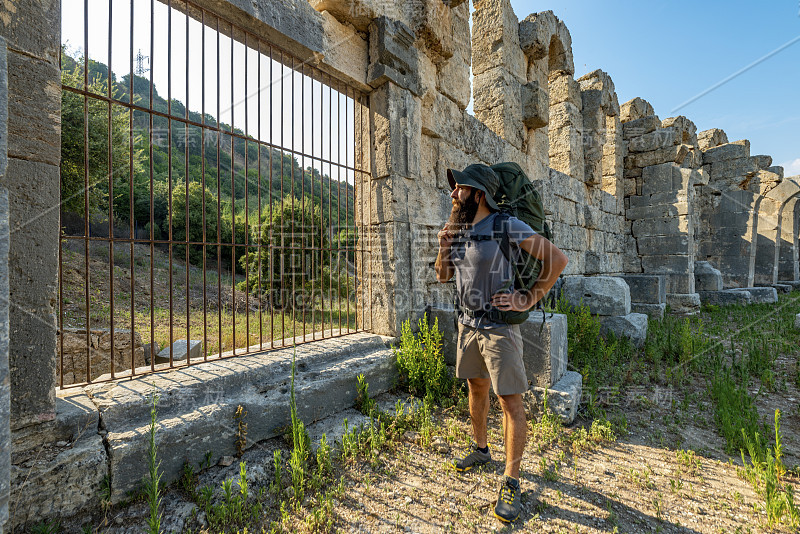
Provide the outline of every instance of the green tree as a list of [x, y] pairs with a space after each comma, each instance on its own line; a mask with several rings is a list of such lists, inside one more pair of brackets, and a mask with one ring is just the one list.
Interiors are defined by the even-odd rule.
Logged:
[[[252, 229], [260, 246], [258, 252], [252, 252], [238, 261], [242, 264], [249, 261], [248, 289], [258, 293], [271, 292], [273, 304], [277, 306], [293, 307], [302, 306], [310, 295], [311, 286], [322, 289], [321, 281], [328, 258], [329, 239], [323, 225], [319, 206], [314, 204], [308, 197], [298, 199], [289, 195], [273, 205], [271, 218], [268, 214], [262, 220], [260, 226]], [[259, 264], [261, 269], [261, 287], [258, 287]]]
[[[130, 130], [128, 110], [122, 107], [112, 105], [92, 97], [85, 99], [83, 95], [64, 89], [62, 93], [61, 169], [61, 193], [62, 209], [82, 215], [87, 207], [90, 214], [109, 212], [109, 146], [111, 153], [111, 168], [112, 184], [115, 194], [129, 191], [131, 151], [130, 145], [131, 135], [136, 135]], [[83, 89], [84, 58], [72, 59], [62, 50], [62, 84]], [[108, 95], [108, 75], [101, 64], [90, 61], [87, 88], [89, 92]], [[141, 151], [134, 148], [133, 159], [133, 174], [138, 175], [142, 174]], [[111, 96], [119, 97], [119, 89], [111, 75]], [[121, 210], [126, 218], [130, 207], [115, 203]], [[85, 172], [88, 155], [88, 173]]]

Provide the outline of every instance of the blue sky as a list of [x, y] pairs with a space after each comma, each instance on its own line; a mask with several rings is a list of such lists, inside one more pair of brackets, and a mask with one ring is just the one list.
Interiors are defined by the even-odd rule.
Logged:
[[685, 0], [666, 2], [619, 0], [559, 0], [550, 4], [532, 1], [511, 0], [516, 15], [521, 20], [531, 13], [550, 9], [565, 22], [572, 36], [576, 78], [598, 68], [608, 72], [614, 81], [620, 104], [638, 95], [649, 101], [661, 119], [676, 115], [685, 115], [697, 125], [698, 131], [715, 127], [724, 129], [731, 141], [744, 138], [751, 140], [751, 154], [771, 154], [775, 165], [787, 165], [786, 176], [800, 174], [800, 40], [692, 103], [676, 111], [678, 106], [800, 35], [800, 2], [796, 0], [771, 0], [767, 2], [719, 1], [690, 2]]

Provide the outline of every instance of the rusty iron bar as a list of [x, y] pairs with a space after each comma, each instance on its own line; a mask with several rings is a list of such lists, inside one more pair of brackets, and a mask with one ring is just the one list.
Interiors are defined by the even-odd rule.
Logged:
[[[176, 289], [174, 248], [185, 251], [184, 276], [186, 307], [186, 341], [191, 341], [192, 329], [201, 327], [192, 323], [192, 309], [190, 292], [190, 260], [192, 251], [202, 250], [202, 317], [203, 361], [246, 354], [265, 349], [264, 337], [265, 317], [263, 311], [265, 300], [269, 308], [269, 349], [296, 342], [302, 329], [302, 340], [334, 337], [365, 329], [364, 309], [367, 300], [356, 289], [359, 285], [365, 290], [364, 255], [369, 252], [364, 245], [366, 234], [358, 228], [350, 228], [345, 224], [352, 205], [354, 210], [368, 172], [363, 167], [364, 95], [316, 67], [297, 60], [293, 55], [253, 34], [236, 26], [232, 22], [186, 0], [166, 0], [166, 76], [167, 94], [166, 111], [154, 107], [154, 66], [163, 60], [163, 54], [156, 60], [155, 34], [156, 18], [155, 0], [150, 0], [150, 38], [149, 100], [145, 106], [134, 100], [134, 48], [135, 14], [139, 8], [135, 3], [140, 2], [145, 5], [147, 0], [132, 0], [130, 4], [128, 64], [130, 72], [126, 96], [115, 96], [112, 58], [113, 0], [109, 0], [108, 15], [108, 46], [107, 57], [109, 73], [104, 91], [100, 93], [90, 86], [89, 65], [89, 1], [84, 0], [84, 58], [82, 87], [62, 86], [62, 90], [77, 94], [83, 101], [84, 178], [83, 235], [71, 235], [62, 230], [59, 241], [59, 329], [60, 337], [59, 352], [60, 388], [81, 385], [78, 377], [65, 378], [64, 334], [67, 316], [63, 308], [65, 296], [64, 273], [65, 258], [64, 245], [71, 241], [83, 242], [83, 252], [86, 349], [85, 383], [109, 380], [157, 371], [155, 343], [156, 317], [155, 313], [156, 247], [168, 249], [168, 281], [169, 321], [169, 360], [166, 369], [196, 364], [199, 357], [192, 361], [188, 348], [185, 360], [177, 361], [173, 345], [176, 332]], [[109, 261], [109, 281], [108, 286], [110, 311], [109, 315], [111, 358], [108, 376], [92, 379], [92, 272], [89, 257], [93, 244], [107, 245]], [[104, 106], [106, 110], [107, 164], [108, 236], [92, 235], [90, 199], [89, 193], [96, 186], [90, 179], [90, 118], [95, 116], [95, 106]], [[114, 355], [119, 341], [116, 336], [117, 312], [115, 298], [115, 253], [118, 245], [129, 250], [130, 281], [130, 371], [119, 375]], [[136, 245], [148, 246], [150, 252], [149, 279], [149, 297], [150, 355], [149, 370], [136, 369], [135, 353], [137, 316], [135, 296], [136, 288]], [[162, 120], [166, 122], [167, 138], [167, 200], [168, 220], [165, 225], [166, 239], [155, 236], [155, 167], [154, 169], [156, 122]], [[144, 172], [149, 172], [149, 191], [142, 198], [149, 198], [149, 228], [147, 237], [139, 236], [135, 216], [137, 199], [135, 163], [136, 126], [145, 121], [148, 164]], [[190, 175], [195, 165], [190, 158], [190, 140], [199, 130], [200, 148], [201, 198], [202, 236], [199, 241], [190, 237]], [[218, 348], [216, 356], [209, 354], [209, 337], [207, 279], [207, 253], [209, 248], [217, 248], [217, 306]], [[198, 120], [193, 119], [190, 109], [190, 53], [192, 26], [191, 19], [200, 21], [201, 63], [200, 105], [201, 115]], [[217, 218], [216, 239], [210, 239], [208, 234], [206, 176], [207, 141], [210, 134], [215, 136], [217, 196]], [[183, 127], [183, 162], [185, 205], [184, 223], [185, 239], [176, 239], [173, 221], [175, 194], [180, 172], [172, 166], [180, 160], [173, 161], [173, 147], [180, 155], [180, 147], [173, 141], [173, 133], [179, 137]], [[222, 289], [222, 248], [230, 247], [231, 260], [230, 270], [232, 303], [232, 346], [228, 347], [223, 344]], [[231, 175], [231, 242], [222, 242], [222, 166], [220, 156], [226, 141], [230, 143]], [[216, 32], [216, 117], [212, 122], [206, 115], [207, 42], [207, 32]], [[230, 107], [223, 112], [230, 115], [230, 125], [223, 125], [221, 95], [221, 39], [223, 35], [229, 38], [230, 54]], [[115, 169], [115, 156], [120, 157], [113, 138], [114, 125], [126, 118], [118, 113], [127, 113], [127, 129], [128, 171]], [[173, 59], [184, 55], [185, 90], [183, 112], [176, 114], [173, 104]], [[124, 174], [128, 180], [127, 188], [128, 235], [116, 235], [115, 219], [125, 210], [114, 204], [114, 195]], [[242, 251], [245, 283], [244, 346], [237, 336], [237, 320], [241, 313], [237, 305], [237, 260]], [[262, 127], [262, 99], [267, 95], [262, 86], [262, 64], [269, 61], [269, 137], [265, 139], [265, 133]], [[244, 174], [244, 223], [245, 231], [241, 242], [237, 233], [237, 177], [243, 170]], [[257, 128], [250, 123], [251, 71], [253, 58], [257, 58]], [[250, 284], [256, 284], [258, 308], [258, 345], [251, 344], [251, 320], [256, 320], [250, 313]], [[179, 19], [173, 19], [174, 11], [183, 12], [185, 31], [184, 52], [173, 47], [172, 30], [180, 27]], [[284, 218], [279, 228], [272, 227], [275, 207], [285, 208], [287, 193], [294, 199], [289, 222]], [[318, 193], [321, 201], [325, 200], [326, 166], [327, 170], [327, 221], [324, 216], [324, 202], [316, 212], [312, 204], [306, 205], [306, 194], [310, 195], [309, 203], [313, 201], [317, 192], [314, 186], [315, 172], [319, 170], [320, 188]], [[238, 84], [235, 80], [241, 73], [240, 68], [244, 71], [244, 99], [239, 98], [235, 91]], [[250, 214], [252, 180], [258, 180], [254, 196], [259, 208]], [[280, 185], [274, 183], [274, 157], [280, 157]], [[270, 224], [275, 235], [269, 242], [264, 242], [263, 224]], [[280, 142], [275, 141], [275, 111], [279, 112]], [[329, 139], [327, 157], [324, 151], [324, 129], [327, 121]], [[244, 131], [236, 131], [236, 125], [244, 107]], [[258, 222], [252, 230], [259, 234], [255, 237], [251, 236], [250, 215], [257, 216]], [[280, 83], [280, 104], [276, 106], [274, 89]], [[244, 146], [244, 162], [237, 161], [237, 149]], [[276, 340], [276, 320], [275, 313], [280, 310], [280, 329]], [[267, 206], [263, 205], [262, 188], [267, 181]], [[242, 65], [238, 63], [237, 46], [241, 46], [244, 54]], [[276, 187], [280, 190], [280, 198], [276, 206], [272, 194]], [[286, 179], [290, 180], [289, 188], [285, 189], [286, 157], [290, 166]], [[310, 142], [306, 143], [306, 122], [310, 118]], [[327, 285], [323, 275], [326, 255], [328, 259]], [[250, 173], [253, 162], [257, 165], [257, 172], [251, 181]], [[291, 339], [287, 339], [287, 319], [291, 320]], [[326, 84], [328, 88], [327, 117], [325, 111], [325, 88]], [[275, 80], [276, 61], [280, 67], [279, 80]], [[315, 137], [316, 131], [315, 119], [319, 120], [319, 140]], [[350, 131], [352, 120], [353, 148], [349, 147]], [[259, 151], [251, 162], [251, 150], [254, 146]], [[352, 178], [354, 198], [350, 198], [350, 182]], [[336, 207], [332, 207], [335, 179]], [[364, 210], [356, 215], [363, 224]], [[287, 276], [291, 276], [291, 295], [289, 291]], [[310, 109], [306, 111], [306, 98], [310, 98]], [[262, 159], [262, 150], [267, 150], [269, 156]], [[268, 276], [267, 291], [262, 276]], [[294, 214], [298, 207], [300, 211], [297, 222]], [[269, 167], [268, 172], [263, 169], [265, 159]], [[336, 297], [334, 297], [334, 274], [336, 278]], [[346, 317], [346, 328], [343, 327], [343, 310]], [[350, 264], [351, 253], [355, 258], [355, 264]], [[352, 235], [356, 236], [357, 242], [349, 241]], [[299, 91], [295, 90], [295, 83], [300, 83]], [[338, 329], [334, 329], [334, 324], [338, 319]], [[295, 182], [301, 180], [297, 191]], [[355, 294], [356, 298], [351, 307], [351, 300]], [[263, 265], [265, 261], [269, 264], [266, 270]], [[305, 293], [310, 285], [310, 296]], [[310, 179], [308, 191], [305, 182]], [[268, 212], [266, 223], [264, 218], [267, 208]], [[336, 141], [337, 152], [332, 150]], [[334, 119], [336, 123], [336, 132], [333, 128]], [[336, 117], [332, 112], [336, 105]], [[282, 254], [290, 254], [285, 260]], [[193, 52], [191, 59], [197, 60]], [[317, 92], [319, 99], [317, 114]]]

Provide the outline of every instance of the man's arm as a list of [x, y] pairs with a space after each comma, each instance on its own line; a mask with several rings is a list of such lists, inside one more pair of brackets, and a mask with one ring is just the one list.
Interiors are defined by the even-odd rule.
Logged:
[[451, 279], [454, 274], [455, 269], [452, 263], [450, 255], [453, 238], [452, 234], [448, 230], [444, 229], [438, 233], [439, 247], [437, 258], [435, 264], [435, 269], [438, 282], [446, 282]]
[[542, 267], [539, 277], [527, 294], [523, 292], [503, 293], [495, 294], [492, 298], [492, 305], [501, 310], [506, 310], [522, 311], [527, 310], [547, 294], [567, 265], [569, 261], [566, 255], [552, 243], [541, 235], [535, 234], [519, 243], [519, 247], [538, 259], [542, 261]]

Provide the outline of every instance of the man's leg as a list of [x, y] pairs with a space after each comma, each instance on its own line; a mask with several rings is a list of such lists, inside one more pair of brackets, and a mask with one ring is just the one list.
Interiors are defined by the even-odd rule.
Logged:
[[468, 379], [469, 393], [469, 404], [470, 414], [473, 430], [474, 441], [479, 448], [485, 448], [487, 445], [487, 421], [489, 405], [489, 390], [491, 382], [489, 378], [474, 378]]
[[499, 397], [504, 416], [504, 429], [506, 460], [505, 475], [518, 479], [519, 478], [520, 462], [525, 448], [527, 436], [527, 427], [524, 408], [521, 394], [514, 394], [512, 395], [500, 395]]

